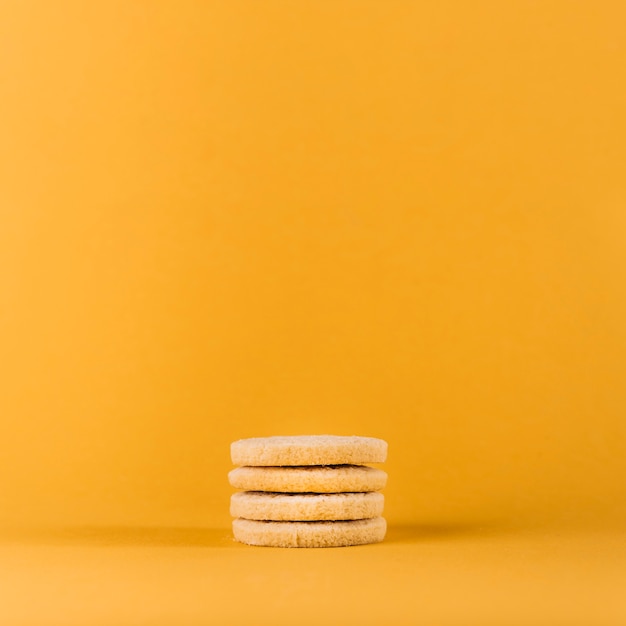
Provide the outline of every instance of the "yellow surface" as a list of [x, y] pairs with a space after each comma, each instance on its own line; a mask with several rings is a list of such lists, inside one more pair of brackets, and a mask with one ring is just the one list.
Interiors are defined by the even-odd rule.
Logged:
[[622, 626], [626, 621], [626, 598], [624, 592], [625, 535], [612, 532], [530, 532], [505, 528], [441, 527], [392, 527], [384, 544], [351, 548], [307, 549], [254, 548], [233, 543], [227, 531], [199, 529], [95, 529], [28, 537], [26, 546], [0, 546], [0, 616], [9, 616], [1, 624], [27, 626], [180, 625], [268, 626], [309, 625], [415, 625], [420, 624], [506, 626], [550, 625], [569, 626]]
[[[626, 81], [625, 4], [619, 0], [472, 1], [114, 1], [0, 2], [0, 526], [8, 532], [34, 527], [225, 528], [228, 524], [228, 444], [241, 437], [280, 434], [356, 434], [383, 437], [390, 443], [386, 516], [393, 525], [532, 527], [553, 534], [563, 527], [580, 528], [587, 556], [595, 550], [597, 529], [626, 526]], [[538, 561], [525, 556], [524, 542], [393, 543], [367, 551], [300, 555], [209, 549], [11, 547], [17, 573], [7, 593], [29, 578], [42, 588], [49, 575], [69, 590], [47, 599], [70, 612], [70, 590], [86, 584], [74, 617], [121, 609], [120, 620], [142, 610], [185, 611], [186, 593], [205, 592], [188, 609], [201, 616], [210, 580], [223, 599], [233, 596], [229, 581], [246, 564], [248, 584], [261, 596], [268, 580], [285, 580], [296, 564], [328, 560], [353, 581], [365, 576], [359, 565], [373, 561], [395, 581], [386, 593], [460, 623], [469, 596], [485, 622], [503, 615], [510, 598], [510, 620], [557, 609], [568, 592], [583, 596], [574, 539]], [[618, 574], [610, 543], [600, 541], [595, 564], [600, 581]], [[138, 597], [160, 596], [153, 609], [139, 607], [122, 583], [142, 574]], [[334, 579], [315, 568], [301, 579], [336, 594]], [[539, 600], [543, 575], [558, 587], [553, 605]], [[16, 605], [18, 592], [4, 605], [35, 619], [40, 603]], [[123, 594], [110, 604], [96, 594], [98, 576], [104, 589]], [[393, 577], [409, 570], [416, 589], [414, 596]], [[512, 583], [492, 606], [488, 590]]]

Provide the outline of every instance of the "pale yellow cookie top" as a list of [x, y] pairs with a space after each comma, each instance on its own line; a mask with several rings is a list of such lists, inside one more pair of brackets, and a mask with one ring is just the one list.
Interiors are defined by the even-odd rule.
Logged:
[[387, 456], [387, 441], [371, 437], [351, 436], [314, 435], [312, 436], [282, 436], [242, 439], [231, 444], [231, 456], [233, 463], [240, 465], [257, 466], [294, 466], [323, 465], [381, 463], [385, 461]]

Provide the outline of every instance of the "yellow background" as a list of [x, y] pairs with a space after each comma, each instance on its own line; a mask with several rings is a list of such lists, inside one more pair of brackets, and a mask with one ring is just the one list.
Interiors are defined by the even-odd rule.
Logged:
[[229, 442], [247, 436], [320, 433], [373, 435], [389, 441], [386, 515], [391, 524], [436, 528], [521, 525], [537, 527], [622, 527], [626, 521], [626, 83], [625, 7], [621, 1], [295, 1], [2, 2], [0, 10], [0, 523], [1, 527], [227, 528]]

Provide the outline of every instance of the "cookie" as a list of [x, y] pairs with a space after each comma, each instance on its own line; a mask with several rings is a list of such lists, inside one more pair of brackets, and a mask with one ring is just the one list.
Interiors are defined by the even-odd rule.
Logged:
[[327, 465], [381, 463], [387, 459], [387, 443], [383, 440], [369, 437], [320, 435], [322, 436], [301, 436], [254, 438], [238, 440], [231, 444], [231, 456], [234, 464], [249, 466], [294, 466]]
[[385, 487], [387, 480], [387, 474], [383, 470], [364, 466], [344, 465], [331, 466], [269, 467], [240, 467], [229, 472], [229, 482], [234, 488], [252, 491], [261, 491], [299, 493], [321, 493], [364, 492], [377, 491]]
[[257, 492], [241, 492], [232, 495], [231, 500], [230, 512], [232, 516], [253, 520], [294, 521], [353, 520], [367, 519], [378, 517], [382, 514], [384, 505], [384, 496], [379, 493], [294, 494], [267, 493]]
[[316, 547], [335, 547], [360, 545], [381, 542], [384, 538], [386, 531], [386, 520], [380, 516], [372, 519], [349, 521], [296, 522], [284, 521], [257, 521], [242, 519], [233, 520], [233, 531], [235, 539], [242, 543], [258, 546], [311, 548]]

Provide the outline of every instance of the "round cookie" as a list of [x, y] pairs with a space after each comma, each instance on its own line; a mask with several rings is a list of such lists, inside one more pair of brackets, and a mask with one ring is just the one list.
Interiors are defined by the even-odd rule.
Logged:
[[381, 542], [384, 538], [386, 531], [386, 520], [380, 516], [372, 519], [349, 521], [294, 522], [284, 521], [257, 521], [242, 519], [233, 520], [233, 532], [236, 540], [249, 545], [279, 547], [334, 547], [360, 545]]
[[231, 457], [234, 464], [252, 466], [284, 466], [325, 465], [381, 463], [387, 459], [387, 444], [384, 440], [368, 437], [319, 435], [321, 436], [306, 436], [274, 437], [242, 439], [231, 444]]
[[356, 520], [368, 519], [378, 517], [382, 514], [384, 506], [384, 496], [380, 493], [292, 494], [252, 492], [240, 492], [232, 495], [231, 500], [230, 512], [232, 516], [252, 520], [293, 521]]
[[261, 491], [295, 493], [323, 493], [364, 492], [377, 491], [385, 487], [387, 480], [387, 474], [383, 470], [365, 466], [345, 465], [331, 466], [269, 467], [240, 467], [229, 472], [229, 482], [234, 488], [252, 491]]

